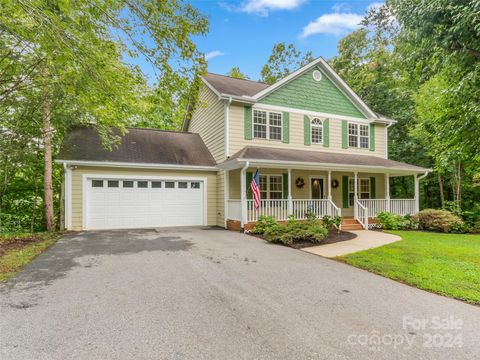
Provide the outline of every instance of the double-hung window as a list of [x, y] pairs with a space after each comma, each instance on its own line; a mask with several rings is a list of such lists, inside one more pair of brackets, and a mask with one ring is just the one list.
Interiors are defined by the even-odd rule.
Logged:
[[253, 110], [253, 134], [254, 138], [266, 139], [277, 140], [282, 140], [282, 113], [266, 111], [258, 110]]
[[314, 144], [322, 144], [323, 142], [323, 125], [321, 119], [317, 118], [313, 118], [311, 122], [311, 143]]
[[260, 183], [261, 199], [283, 199], [283, 179], [281, 175], [260, 175]]
[[358, 124], [354, 123], [348, 123], [348, 143], [349, 147], [352, 147], [368, 149], [369, 147], [369, 125]]
[[[358, 198], [361, 199], [370, 199], [370, 178], [358, 178]], [[352, 206], [354, 205], [355, 182], [354, 178], [349, 178], [349, 205]]]

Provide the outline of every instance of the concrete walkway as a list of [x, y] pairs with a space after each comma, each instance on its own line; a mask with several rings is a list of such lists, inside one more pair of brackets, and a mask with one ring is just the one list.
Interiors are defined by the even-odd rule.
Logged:
[[401, 240], [399, 236], [376, 231], [359, 230], [361, 231], [350, 231], [358, 236], [357, 238], [336, 243], [316, 246], [302, 249], [303, 251], [329, 258], [340, 256], [360, 251], [378, 247]]

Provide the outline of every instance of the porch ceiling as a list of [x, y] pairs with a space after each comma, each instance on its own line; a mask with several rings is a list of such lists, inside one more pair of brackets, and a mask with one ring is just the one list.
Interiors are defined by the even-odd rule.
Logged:
[[429, 172], [432, 170], [413, 165], [369, 155], [360, 155], [344, 153], [336, 153], [321, 151], [313, 151], [251, 146], [246, 146], [224, 162], [218, 165], [220, 168], [229, 169], [237, 168], [248, 162], [250, 166], [261, 166], [303, 169], [320, 169], [340, 171], [355, 171], [383, 173], [388, 173], [393, 176], [398, 175], [409, 175]]

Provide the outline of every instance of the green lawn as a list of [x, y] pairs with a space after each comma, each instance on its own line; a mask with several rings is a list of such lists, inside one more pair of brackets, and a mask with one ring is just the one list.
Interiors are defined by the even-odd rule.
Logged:
[[391, 231], [390, 233], [401, 236], [402, 240], [388, 245], [344, 256], [338, 258], [351, 265], [427, 290], [480, 305], [480, 235], [443, 234], [439, 233], [410, 231]]
[[[34, 234], [28, 233], [0, 233], [0, 248], [5, 249], [5, 252], [0, 250], [0, 281], [4, 281], [12, 276], [26, 264], [33, 260], [37, 256], [43, 252], [59, 238], [59, 234], [45, 233], [38, 233]], [[20, 240], [15, 242], [17, 245], [12, 248], [6, 246], [7, 243], [11, 243], [13, 238]], [[22, 242], [22, 239], [26, 239], [34, 237], [35, 241], [29, 242]]]

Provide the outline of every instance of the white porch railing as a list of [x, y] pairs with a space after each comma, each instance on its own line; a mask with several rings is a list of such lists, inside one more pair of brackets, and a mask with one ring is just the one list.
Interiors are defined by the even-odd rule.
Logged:
[[369, 225], [368, 223], [369, 213], [369, 209], [360, 203], [360, 200], [355, 199], [354, 204], [354, 218], [362, 225], [364, 229], [368, 230]]
[[402, 215], [402, 216], [410, 214], [414, 214], [417, 212], [416, 207], [416, 200], [414, 199], [391, 199], [390, 202], [390, 212], [394, 213], [398, 215]]
[[272, 216], [276, 219], [280, 221], [287, 220], [288, 216], [288, 199], [264, 200], [260, 200], [260, 205], [258, 209], [255, 209], [254, 204], [254, 200], [249, 199], [247, 202], [247, 222], [253, 222], [257, 221], [260, 216]]
[[310, 211], [318, 218], [328, 215], [332, 216], [341, 215], [341, 209], [336, 206], [330, 199], [291, 199], [291, 205], [292, 209], [289, 212], [289, 200], [285, 199], [280, 199], [278, 200], [261, 200], [259, 208], [255, 209], [253, 200], [247, 200], [247, 222], [253, 222], [257, 221], [259, 216], [273, 216], [276, 220], [283, 221], [287, 220], [289, 214], [293, 214], [296, 220], [306, 220], [306, 214]]
[[415, 208], [416, 203], [415, 199], [359, 199], [358, 202], [365, 207], [368, 208], [368, 213], [369, 217], [376, 217], [378, 213], [383, 212], [390, 212], [399, 215], [403, 216], [409, 214], [413, 214], [416, 212]]
[[227, 218], [231, 220], [234, 220], [241, 221], [242, 212], [241, 207], [241, 200], [228, 200], [227, 203]]

